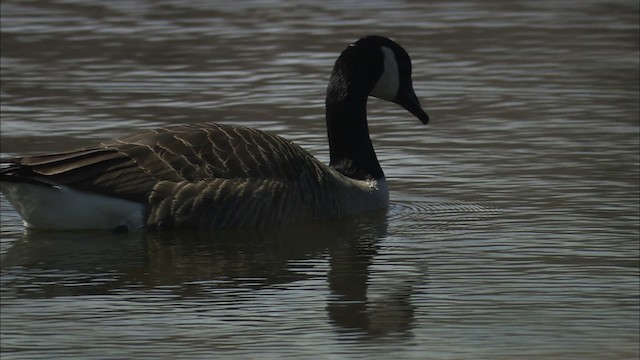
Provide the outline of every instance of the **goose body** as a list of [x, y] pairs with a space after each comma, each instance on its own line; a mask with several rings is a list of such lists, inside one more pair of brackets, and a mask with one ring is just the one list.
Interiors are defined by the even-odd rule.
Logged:
[[56, 229], [161, 229], [184, 228], [200, 229], [251, 228], [330, 218], [388, 207], [389, 196], [385, 178], [370, 141], [366, 117], [366, 102], [369, 95], [395, 102], [406, 108], [425, 124], [429, 118], [421, 108], [412, 87], [410, 59], [405, 50], [387, 38], [371, 36], [361, 39], [344, 50], [334, 66], [327, 91], [326, 115], [331, 161], [327, 166], [299, 146], [275, 134], [251, 128], [212, 123], [180, 126], [147, 131], [94, 146], [63, 153], [33, 156], [4, 160], [0, 175], [3, 193], [29, 227]]

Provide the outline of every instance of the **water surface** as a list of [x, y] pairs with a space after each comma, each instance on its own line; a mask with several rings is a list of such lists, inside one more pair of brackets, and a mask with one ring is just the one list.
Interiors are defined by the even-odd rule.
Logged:
[[244, 358], [259, 357], [493, 359], [637, 359], [639, 355], [639, 96], [638, 1], [323, 1], [249, 1], [245, 2], [191, 1], [6, 1], [1, 3], [1, 156], [66, 150], [157, 126], [213, 121], [257, 127], [292, 139], [326, 162], [328, 158], [323, 112], [325, 87], [335, 58], [346, 45], [367, 34], [387, 35], [402, 44], [413, 58], [414, 88], [433, 121], [426, 127], [399, 107], [371, 98], [368, 109], [372, 139], [390, 184], [392, 207], [386, 212], [281, 229], [205, 233], [117, 234], [86, 232], [25, 232], [16, 211], [1, 197], [1, 299], [0, 344], [3, 358]]

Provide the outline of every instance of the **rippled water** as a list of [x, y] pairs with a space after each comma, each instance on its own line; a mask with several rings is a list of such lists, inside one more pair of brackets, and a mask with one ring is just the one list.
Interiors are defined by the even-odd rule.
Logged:
[[371, 32], [392, 37], [408, 50], [413, 59], [415, 89], [433, 120], [427, 128], [397, 106], [370, 99], [369, 114], [372, 137], [390, 185], [393, 205], [387, 212], [285, 229], [206, 233], [131, 234], [24, 232], [18, 214], [1, 198], [1, 349], [3, 358], [254, 358], [303, 358], [516, 358], [637, 359], [639, 352], [639, 64], [638, 1], [322, 1], [224, 1], [5, 1], [1, 2], [1, 75], [2, 155], [59, 151], [154, 127], [178, 123], [216, 121], [252, 126], [278, 133], [301, 144], [325, 161], [328, 157], [323, 115], [324, 93], [332, 63], [345, 45]]

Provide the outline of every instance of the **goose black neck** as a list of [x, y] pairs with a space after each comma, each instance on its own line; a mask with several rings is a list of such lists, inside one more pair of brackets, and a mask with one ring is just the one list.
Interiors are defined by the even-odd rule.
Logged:
[[366, 115], [367, 95], [357, 95], [345, 93], [343, 89], [334, 88], [330, 85], [327, 93], [326, 110], [327, 127], [330, 150], [330, 166], [348, 177], [362, 180], [383, 178], [384, 174], [381, 168], [370, 139]]

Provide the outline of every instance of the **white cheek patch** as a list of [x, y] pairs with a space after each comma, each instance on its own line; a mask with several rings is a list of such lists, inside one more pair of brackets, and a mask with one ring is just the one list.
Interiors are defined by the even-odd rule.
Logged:
[[395, 58], [395, 54], [393, 50], [385, 46], [382, 47], [384, 69], [382, 74], [371, 93], [372, 96], [382, 99], [392, 101], [395, 99], [399, 88], [399, 72], [398, 65]]

